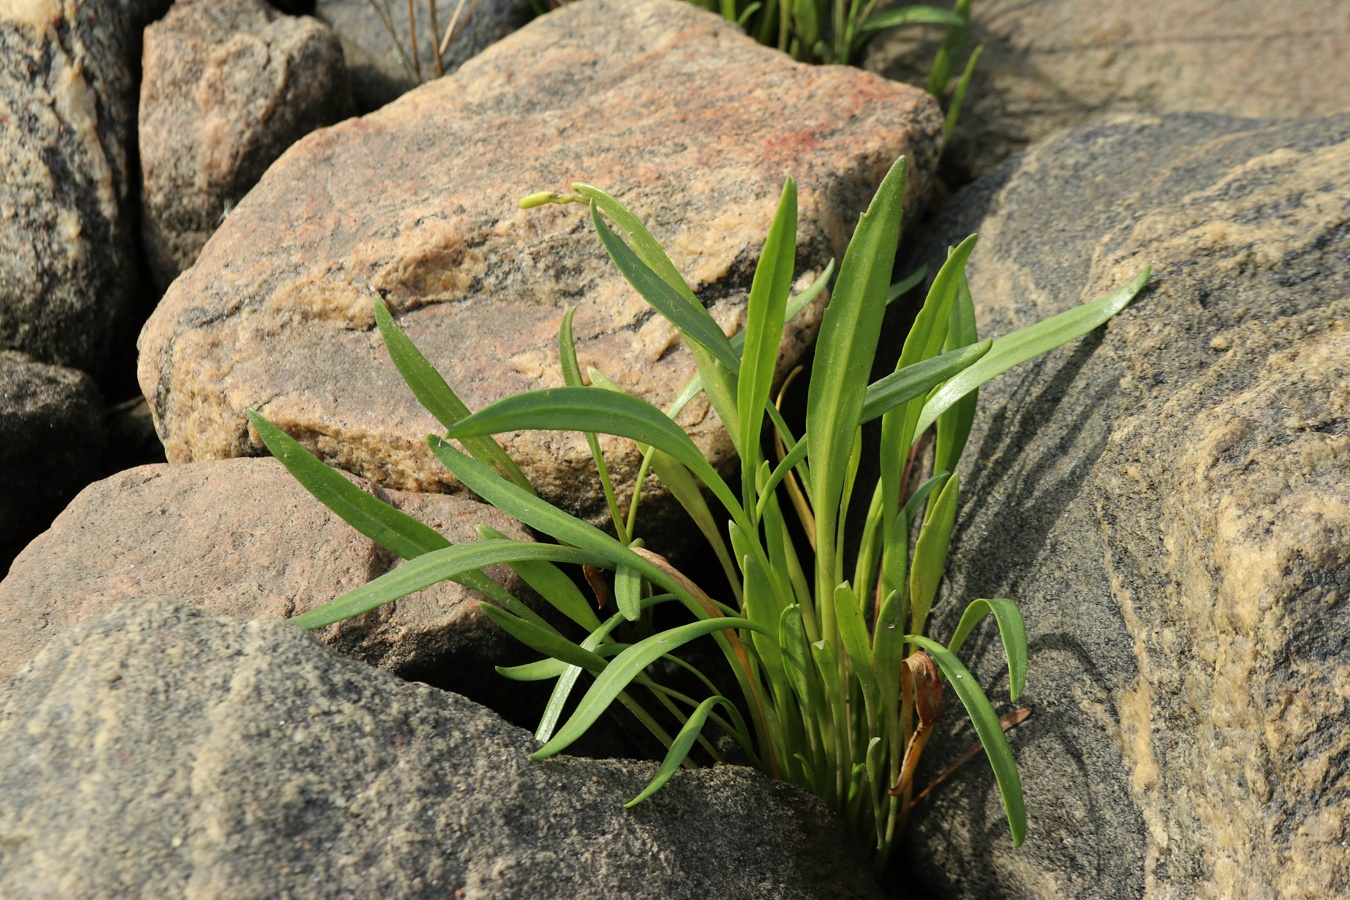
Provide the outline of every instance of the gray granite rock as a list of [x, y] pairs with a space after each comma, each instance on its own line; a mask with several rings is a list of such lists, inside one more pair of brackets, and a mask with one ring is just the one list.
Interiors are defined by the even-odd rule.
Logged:
[[102, 418], [105, 404], [97, 387], [86, 373], [39, 362], [17, 351], [0, 351], [0, 547], [9, 542], [26, 541], [37, 535], [68, 500], [98, 471], [106, 438]]
[[[473, 409], [519, 391], [561, 384], [556, 335], [564, 307], [579, 303], [575, 324], [579, 358], [658, 407], [668, 406], [696, 370], [676, 334], [618, 275], [580, 206], [519, 210], [524, 194], [584, 180], [610, 190], [644, 219], [725, 330], [739, 329], [752, 272], [787, 175], [800, 185], [799, 277], [807, 279], [843, 253], [850, 230], [896, 156], [909, 156], [911, 208], [925, 195], [942, 125], [935, 104], [923, 93], [850, 68], [800, 66], [684, 0], [596, 1], [565, 6], [498, 43], [447, 78], [423, 86], [375, 113], [308, 136], [277, 162], [208, 243], [196, 265], [173, 285], [142, 333], [139, 376], [172, 462], [257, 454], [263, 448], [242, 414], [251, 405], [335, 464], [387, 486], [413, 490], [463, 490], [427, 449], [424, 435], [441, 429], [400, 381], [373, 326], [372, 296], [383, 296], [409, 335]], [[597, 523], [609, 518], [586, 444], [580, 435], [525, 433], [500, 436], [542, 495]], [[679, 417], [697, 445], [719, 466], [729, 466], [732, 449], [715, 415], [700, 396]], [[639, 459], [630, 442], [606, 439], [621, 501], [627, 501]], [[797, 361], [815, 334], [818, 307], [787, 329], [782, 365]], [[646, 525], [657, 535], [662, 512], [653, 478]]]
[[[170, 597], [214, 615], [280, 619], [301, 614], [394, 568], [400, 560], [346, 524], [311, 496], [275, 459], [242, 459], [180, 466], [150, 465], [123, 472], [88, 486], [40, 537], [18, 556], [0, 587], [0, 647], [0, 682], [10, 679], [65, 627], [98, 617], [111, 608], [145, 597]], [[364, 615], [320, 629], [319, 638], [346, 655], [405, 677], [432, 681], [478, 697], [497, 693], [509, 701], [511, 686], [491, 666], [524, 661], [517, 645], [479, 612], [477, 594], [447, 581]], [[478, 539], [474, 525], [488, 525], [520, 541], [530, 539], [521, 526], [498, 511], [468, 498], [391, 492], [375, 493], [457, 542]], [[533, 606], [543, 604], [507, 567], [492, 567], [488, 573]]]
[[537, 745], [529, 735], [457, 695], [407, 683], [332, 653], [302, 632], [282, 622], [219, 618], [162, 601], [121, 605], [103, 618], [67, 631], [0, 693], [0, 892], [7, 896], [449, 897], [858, 898], [879, 896], [839, 824], [819, 801], [794, 788], [736, 767], [681, 773], [655, 798], [630, 812], [621, 805], [641, 788], [655, 764], [559, 758], [535, 764], [526, 757]]
[[[962, 469], [964, 494], [953, 557], [933, 631], [944, 637], [969, 598], [1007, 596], [1023, 604], [1032, 646], [1026, 703], [1035, 713], [1012, 737], [1026, 789], [1030, 826], [1025, 846], [1013, 850], [988, 768], [977, 760], [915, 815], [902, 857], [919, 883], [942, 897], [1321, 897], [1350, 895], [1350, 615], [1350, 190], [1350, 114], [1288, 123], [1194, 115], [1114, 119], [1057, 135], [954, 197], [913, 259], [937, 262], [948, 245], [979, 231], [969, 275], [983, 334], [998, 335], [1099, 295], [1150, 263], [1155, 271], [1145, 294], [1103, 330], [987, 385]], [[993, 697], [1006, 690], [997, 638], [987, 634], [970, 649]], [[973, 741], [966, 728], [934, 740], [925, 756], [934, 773]]]
[[[985, 48], [969, 90], [961, 123], [944, 153], [943, 172], [963, 184], [1055, 130], [1082, 124], [1104, 114], [1202, 111], [1252, 117], [1301, 118], [1345, 111], [1350, 100], [1350, 68], [1340, 63], [1350, 54], [1350, 5], [1340, 0], [1293, 0], [1275, 5], [1263, 0], [1041, 0], [980, 0], [973, 4], [972, 48], [979, 43]], [[865, 67], [916, 84], [927, 84], [928, 70], [942, 36], [940, 29], [885, 31], [871, 46]]]
[[141, 264], [135, 248], [136, 212], [131, 165], [136, 117], [136, 76], [142, 27], [169, 6], [169, 0], [30, 0], [0, 8], [0, 168], [6, 175], [0, 183], [0, 348], [21, 350], [43, 361], [84, 369], [106, 366], [113, 333], [127, 312], [141, 302]]
[[262, 0], [178, 0], [167, 16], [145, 30], [139, 113], [139, 148], [142, 177], [142, 236], [153, 279], [160, 292], [192, 262], [224, 214], [254, 185], [268, 166], [302, 135], [349, 115], [351, 103], [341, 45], [333, 31], [313, 17], [282, 15]]
[[[339, 33], [348, 64], [354, 99], [360, 112], [369, 112], [391, 102], [416, 85], [415, 72], [410, 73], [411, 54], [406, 61], [399, 51], [409, 51], [408, 3], [379, 1], [379, 9], [368, 0], [319, 0], [316, 14]], [[471, 57], [530, 21], [533, 15], [529, 0], [466, 0], [452, 37], [441, 60], [443, 74], [450, 74]], [[437, 77], [431, 43], [433, 5], [437, 13], [438, 47], [461, 4], [456, 0], [415, 0], [414, 9], [419, 64], [425, 81]], [[381, 18], [387, 7], [393, 35]]]

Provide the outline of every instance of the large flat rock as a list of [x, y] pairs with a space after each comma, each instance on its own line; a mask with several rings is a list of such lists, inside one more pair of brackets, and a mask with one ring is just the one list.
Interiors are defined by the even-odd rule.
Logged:
[[[987, 767], [974, 765], [915, 816], [905, 852], [920, 882], [948, 897], [1322, 897], [1350, 895], [1346, 810], [1350, 807], [1350, 409], [1350, 115], [1289, 123], [1192, 115], [1109, 120], [1054, 137], [952, 198], [918, 256], [932, 262], [972, 230], [982, 235], [969, 267], [983, 334], [998, 335], [1101, 294], [1149, 263], [1155, 271], [1145, 295], [1098, 333], [987, 385], [963, 469], [965, 491], [949, 580], [933, 631], [943, 638], [972, 597], [1013, 597], [1023, 605], [1030, 634], [1029, 721], [1013, 734], [1031, 819], [1025, 846], [1012, 849]], [[1004, 692], [996, 636], [973, 647], [978, 672]], [[929, 745], [934, 768], [973, 741], [968, 729]]]
[[[214, 615], [280, 619], [302, 614], [395, 568], [399, 558], [353, 529], [316, 500], [273, 459], [242, 459], [178, 466], [147, 464], [89, 485], [16, 560], [0, 587], [0, 684], [10, 679], [65, 628], [93, 619], [122, 604], [147, 598], [171, 598]], [[475, 696], [510, 693], [509, 683], [494, 673], [492, 663], [519, 662], [518, 646], [478, 610], [479, 595], [456, 584], [445, 582], [318, 632], [321, 639], [348, 656], [399, 675], [448, 685]], [[488, 525], [516, 539], [528, 539], [522, 527], [499, 511], [469, 498], [375, 490], [358, 479], [356, 483], [458, 542], [478, 539], [474, 525]], [[487, 573], [534, 605], [544, 605], [507, 567], [491, 567]]]
[[7, 897], [426, 897], [866, 898], [880, 896], [839, 822], [819, 801], [796, 788], [735, 766], [679, 774], [656, 798], [630, 811], [621, 806], [643, 787], [655, 764], [561, 758], [535, 764], [526, 757], [537, 745], [530, 735], [460, 696], [409, 683], [339, 656], [287, 623], [220, 618], [162, 601], [128, 604], [66, 633], [0, 693], [0, 892]]
[[[985, 47], [966, 98], [962, 120], [944, 154], [943, 170], [962, 183], [985, 173], [1011, 155], [1056, 130], [1080, 125], [1106, 114], [1204, 111], [1246, 117], [1303, 118], [1345, 111], [1350, 103], [1350, 68], [1340, 63], [1350, 54], [1350, 5], [1340, 0], [1296, 0], [1275, 4], [1259, 0], [1046, 0], [981, 0], [973, 5], [971, 45]], [[941, 34], [940, 29], [887, 31], [871, 45], [867, 68], [923, 85]]]
[[[459, 489], [423, 441], [438, 425], [415, 401], [391, 366], [373, 324], [372, 297], [383, 296], [412, 338], [473, 408], [522, 390], [558, 385], [557, 328], [565, 306], [579, 303], [575, 325], [580, 359], [657, 406], [667, 406], [694, 373], [692, 359], [610, 263], [580, 206], [521, 211], [517, 202], [525, 193], [586, 181], [611, 191], [645, 221], [725, 330], [738, 329], [756, 259], [787, 175], [800, 183], [799, 276], [810, 277], [843, 252], [852, 228], [888, 168], [900, 154], [912, 161], [911, 202], [923, 196], [936, 157], [942, 122], [930, 97], [852, 68], [807, 68], [755, 43], [715, 16], [678, 0], [596, 1], [566, 6], [508, 37], [445, 78], [419, 88], [375, 113], [310, 135], [284, 154], [213, 236], [194, 267], [175, 283], [142, 333], [139, 377], [172, 463], [264, 453], [242, 412], [252, 405], [330, 462], [389, 487], [422, 491]], [[606, 516], [586, 445], [579, 435], [511, 434], [502, 440], [545, 497], [597, 522]], [[710, 459], [727, 465], [731, 444], [701, 398], [679, 418]], [[819, 310], [787, 330], [783, 362], [798, 358], [814, 335]], [[614, 441], [612, 467], [626, 496], [638, 463], [635, 451]]]

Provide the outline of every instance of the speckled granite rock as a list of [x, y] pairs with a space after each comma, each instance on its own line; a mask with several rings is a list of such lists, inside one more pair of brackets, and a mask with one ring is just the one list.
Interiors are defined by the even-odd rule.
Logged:
[[399, 680], [338, 656], [286, 623], [217, 618], [162, 601], [119, 606], [105, 617], [65, 632], [0, 693], [0, 892], [8, 897], [217, 896], [795, 898], [880, 896], [836, 821], [819, 800], [739, 767], [679, 773], [658, 797], [631, 811], [621, 805], [643, 787], [655, 764], [561, 758], [533, 764], [534, 739], [460, 696]]
[[[178, 466], [150, 465], [123, 472], [87, 487], [55, 522], [17, 558], [0, 588], [0, 647], [0, 683], [12, 677], [64, 628], [99, 616], [112, 607], [145, 597], [170, 597], [214, 615], [279, 618], [301, 614], [392, 569], [399, 559], [347, 525], [311, 496], [273, 459], [246, 459]], [[409, 678], [427, 679], [476, 696], [510, 689], [491, 664], [522, 661], [517, 645], [478, 611], [476, 594], [448, 581], [317, 633], [321, 639], [346, 655]], [[457, 542], [477, 539], [475, 524], [489, 525], [517, 539], [529, 539], [519, 524], [492, 508], [467, 498], [379, 491], [390, 502]], [[531, 604], [538, 601], [507, 567], [494, 567], [488, 572]]]
[[[411, 337], [473, 408], [522, 390], [562, 384], [555, 344], [564, 306], [580, 303], [575, 322], [579, 358], [658, 406], [668, 405], [695, 371], [673, 328], [654, 314], [612, 267], [580, 206], [519, 210], [521, 195], [582, 180], [608, 188], [645, 220], [725, 329], [738, 329], [753, 270], [786, 175], [799, 179], [801, 207], [798, 270], [806, 278], [842, 253], [857, 217], [897, 155], [911, 157], [911, 201], [923, 196], [942, 126], [935, 104], [919, 91], [850, 69], [800, 66], [682, 0], [596, 1], [566, 6], [500, 42], [447, 78], [424, 86], [378, 112], [311, 135], [275, 164], [209, 242], [195, 267], [176, 282], [142, 332], [139, 376], [172, 462], [257, 454], [262, 448], [242, 413], [250, 405], [340, 467], [392, 487], [416, 490], [460, 489], [424, 444], [426, 434], [440, 429], [401, 383], [374, 329], [371, 297], [383, 295]], [[581, 435], [505, 434], [502, 441], [545, 497], [597, 522], [608, 519], [590, 456]], [[728, 464], [731, 444], [701, 397], [679, 419], [702, 450], [718, 464]], [[629, 442], [614, 441], [611, 468], [625, 497], [639, 461]], [[807, 314], [787, 333], [784, 361], [796, 360], [814, 335], [818, 316]], [[656, 533], [661, 509], [653, 501], [646, 526]]]
[[135, 220], [134, 174], [129, 168], [136, 118], [136, 68], [143, 25], [168, 8], [170, 0], [30, 0], [0, 6], [0, 170], [6, 174], [0, 182], [0, 348], [21, 350], [43, 361], [84, 369], [105, 366], [118, 319], [139, 301], [140, 264], [134, 248]]
[[102, 418], [104, 410], [103, 399], [96, 385], [85, 373], [39, 362], [17, 351], [0, 351], [0, 548], [8, 542], [25, 541], [35, 536], [96, 471], [106, 438]]
[[[1350, 615], [1350, 115], [1296, 122], [1262, 122], [1207, 116], [1119, 119], [1077, 129], [1048, 140], [952, 199], [915, 259], [938, 260], [947, 245], [977, 229], [982, 235], [969, 269], [983, 333], [999, 334], [1098, 295], [1150, 262], [1155, 272], [1147, 293], [1101, 332], [989, 384], [968, 446], [955, 557], [934, 632], [948, 634], [967, 598], [1009, 596], [1024, 604], [1032, 661], [1025, 702], [1036, 712], [1012, 737], [1026, 787], [1031, 826], [1025, 846], [1012, 849], [987, 767], [972, 766], [917, 814], [904, 851], [918, 881], [943, 897], [1321, 897], [1350, 895]], [[931, 744], [926, 761], [938, 768], [973, 740], [967, 730]], [[985, 635], [976, 670], [992, 681], [1000, 668], [997, 639]]]
[[[968, 93], [963, 119], [943, 157], [943, 171], [962, 184], [1057, 129], [1083, 124], [1103, 114], [1203, 111], [1254, 117], [1301, 118], [1345, 111], [1350, 103], [1350, 68], [1340, 63], [1350, 54], [1350, 5], [1340, 0], [1290, 0], [1276, 5], [1262, 0], [1050, 0], [981, 0], [974, 4], [972, 44], [986, 47]], [[888, 31], [873, 42], [865, 67], [916, 84], [924, 84], [942, 32], [907, 30]]]
[[[360, 112], [369, 112], [392, 101], [415, 85], [405, 66], [394, 39], [369, 0], [321, 0], [317, 4], [317, 17], [331, 25], [340, 36], [350, 73], [353, 97]], [[455, 71], [468, 59], [527, 23], [534, 15], [529, 0], [467, 0], [453, 38], [442, 58], [443, 71], [448, 74]], [[419, 2], [414, 5], [420, 63], [425, 80], [435, 77], [434, 59], [430, 46], [432, 3]], [[456, 0], [437, 0], [439, 42], [461, 3]], [[409, 39], [406, 3], [394, 4], [391, 22], [405, 49]]]
[[350, 114], [351, 102], [341, 46], [334, 32], [315, 18], [284, 16], [262, 0], [178, 0], [168, 15], [145, 30], [139, 113], [139, 146], [142, 174], [142, 236], [152, 275], [160, 292], [192, 262], [224, 213], [254, 185], [268, 166], [301, 136]]

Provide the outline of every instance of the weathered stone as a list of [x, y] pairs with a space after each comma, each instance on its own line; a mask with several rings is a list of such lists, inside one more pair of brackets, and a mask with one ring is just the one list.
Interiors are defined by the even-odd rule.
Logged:
[[128, 160], [134, 137], [136, 93], [135, 71], [143, 25], [169, 6], [169, 0], [70, 0], [34, 0], [0, 7], [0, 210], [0, 348], [21, 350], [43, 361], [84, 369], [105, 365], [116, 322], [137, 301], [140, 264], [133, 242], [136, 217]]
[[98, 389], [86, 373], [39, 362], [17, 351], [0, 351], [0, 543], [29, 540], [40, 532], [65, 503], [96, 473], [105, 439], [102, 421], [103, 401]]
[[[728, 333], [739, 327], [753, 269], [787, 175], [800, 181], [799, 272], [807, 278], [841, 255], [857, 216], [898, 155], [912, 160], [911, 201], [922, 196], [933, 164], [941, 125], [935, 105], [920, 92], [853, 69], [802, 66], [750, 40], [718, 17], [676, 0], [594, 0], [543, 17], [469, 62], [454, 75], [428, 84], [378, 112], [311, 135], [275, 164], [208, 243], [195, 267], [176, 282], [141, 335], [140, 380], [172, 462], [255, 454], [262, 449], [242, 413], [250, 405], [340, 467], [392, 487], [421, 491], [461, 489], [429, 451], [423, 436], [440, 428], [403, 386], [373, 327], [372, 296], [383, 296], [410, 336], [472, 408], [520, 391], [562, 384], [555, 345], [563, 308], [580, 302], [575, 327], [581, 366], [595, 365], [627, 390], [665, 408], [695, 372], [671, 328], [623, 281], [592, 232], [586, 210], [577, 206], [519, 210], [521, 195], [583, 179], [612, 191], [646, 222]], [[503, 434], [502, 441], [544, 497], [599, 523], [608, 517], [586, 444], [577, 434]], [[679, 419], [710, 460], [728, 465], [731, 444], [701, 397]], [[604, 440], [624, 500], [639, 460], [629, 441]], [[795, 361], [816, 333], [817, 311], [788, 327], [782, 363]]]
[[[10, 678], [64, 627], [86, 621], [137, 598], [171, 597], [215, 615], [282, 618], [301, 614], [394, 568], [398, 558], [354, 530], [311, 496], [275, 460], [249, 459], [180, 466], [150, 465], [123, 472], [87, 487], [40, 537], [17, 558], [0, 588], [0, 647], [0, 683]], [[448, 581], [318, 632], [320, 638], [348, 656], [404, 676], [436, 681], [475, 695], [508, 686], [492, 669], [492, 663], [517, 662], [517, 646], [477, 610], [476, 594]], [[489, 525], [517, 539], [528, 539], [521, 526], [491, 507], [466, 498], [393, 492], [375, 493], [457, 542], [477, 539], [475, 524]], [[532, 603], [533, 596], [506, 567], [493, 567], [488, 573]]]
[[[368, 112], [385, 105], [415, 86], [415, 71], [410, 73], [411, 58], [405, 63], [400, 48], [407, 53], [410, 39], [406, 3], [393, 4], [392, 34], [381, 18], [381, 12], [368, 0], [320, 0], [316, 13], [339, 33], [350, 72], [353, 96], [360, 112]], [[441, 59], [443, 74], [453, 73], [468, 59], [527, 23], [534, 15], [528, 0], [469, 0], [463, 5], [452, 39]], [[438, 46], [461, 4], [456, 0], [420, 0], [414, 6], [419, 64], [425, 81], [437, 77], [431, 45], [433, 5], [437, 11]]]
[[262, 0], [178, 0], [165, 18], [146, 29], [139, 111], [140, 154], [143, 180], [142, 234], [152, 276], [161, 291], [191, 263], [224, 214], [256, 183], [268, 166], [302, 135], [349, 115], [351, 104], [341, 46], [334, 32], [314, 18], [282, 15]]
[[[1344, 111], [1350, 94], [1350, 68], [1337, 62], [1350, 55], [1350, 5], [1338, 0], [1298, 0], [1277, 5], [1257, 0], [1228, 0], [1218, 4], [1202, 0], [1037, 0], [982, 0], [974, 4], [971, 46], [985, 46], [969, 90], [961, 122], [944, 152], [943, 171], [963, 184], [1056, 129], [1083, 124], [1106, 113], [1160, 113], [1200, 111], [1255, 117], [1302, 118]], [[943, 32], [911, 29], [886, 32], [873, 43], [865, 64], [867, 68], [916, 84], [924, 84]]]
[[658, 796], [631, 811], [621, 808], [649, 779], [655, 764], [561, 758], [531, 763], [534, 739], [460, 696], [399, 680], [334, 655], [297, 629], [280, 622], [216, 618], [162, 601], [123, 605], [103, 618], [66, 632], [0, 693], [0, 892], [8, 896], [106, 896], [627, 897], [861, 898], [879, 895], [838, 822], [820, 801], [795, 788], [734, 766], [678, 774]]
[[[1103, 330], [981, 388], [981, 406], [962, 471], [965, 497], [936, 636], [946, 635], [969, 598], [1008, 596], [1023, 604], [1032, 648], [1026, 702], [1035, 713], [1012, 737], [1026, 789], [1031, 829], [1023, 848], [1012, 849], [987, 767], [973, 766], [921, 808], [912, 823], [904, 860], [920, 882], [945, 897], [1318, 897], [1350, 895], [1350, 615], [1350, 230], [1350, 115], [1294, 122], [1258, 122], [1199, 115], [1112, 120], [1051, 138], [953, 198], [915, 258], [933, 262], [971, 230], [982, 234], [968, 270], [984, 333], [999, 335], [1107, 291], [1150, 263], [1154, 273], [1147, 292]], [[997, 638], [987, 633], [972, 652], [993, 698], [1006, 689]], [[968, 729], [929, 744], [934, 770], [973, 741]]]

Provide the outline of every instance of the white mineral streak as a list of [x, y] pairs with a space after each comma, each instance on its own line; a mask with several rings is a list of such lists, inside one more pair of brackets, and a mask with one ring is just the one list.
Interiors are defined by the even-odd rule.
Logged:
[[57, 116], [71, 129], [82, 149], [81, 167], [96, 189], [102, 215], [109, 224], [116, 224], [118, 217], [117, 193], [111, 165], [107, 159], [98, 132], [97, 99], [84, 76], [83, 67], [78, 60], [72, 61], [61, 48], [53, 48], [52, 99]]

